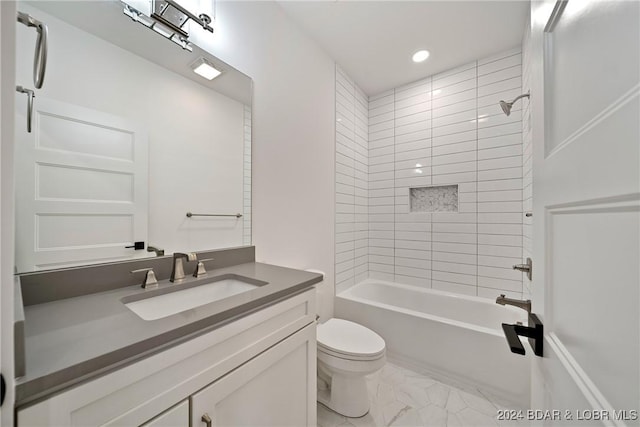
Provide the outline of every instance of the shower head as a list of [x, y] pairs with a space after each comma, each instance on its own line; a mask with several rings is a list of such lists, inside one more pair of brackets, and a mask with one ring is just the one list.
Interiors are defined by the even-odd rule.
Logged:
[[526, 94], [523, 94], [516, 97], [513, 101], [509, 102], [503, 101], [504, 100], [499, 101], [499, 104], [502, 109], [502, 110], [506, 116], [509, 116], [512, 108], [515, 102], [521, 98], [525, 97], [529, 98], [530, 95], [528, 91]]
[[511, 109], [513, 105], [513, 103], [511, 102], [509, 103], [501, 100], [499, 103], [505, 115], [508, 116], [510, 115]]

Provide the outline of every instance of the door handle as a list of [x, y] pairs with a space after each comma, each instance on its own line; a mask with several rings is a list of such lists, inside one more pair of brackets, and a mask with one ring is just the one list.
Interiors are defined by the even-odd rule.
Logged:
[[202, 414], [201, 421], [204, 422], [206, 425], [206, 427], [212, 427], [212, 420], [208, 414], [206, 412], [203, 416]]
[[27, 104], [27, 132], [31, 134], [32, 128], [32, 118], [33, 104], [33, 100], [35, 96], [33, 90], [25, 88], [21, 86], [16, 86], [16, 91], [18, 92], [27, 94], [28, 99]]

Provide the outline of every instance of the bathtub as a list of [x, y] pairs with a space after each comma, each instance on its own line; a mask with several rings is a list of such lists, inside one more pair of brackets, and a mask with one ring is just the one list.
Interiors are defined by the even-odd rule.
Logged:
[[501, 323], [526, 322], [526, 312], [517, 308], [500, 306], [490, 300], [377, 280], [369, 279], [336, 294], [335, 317], [351, 320], [372, 329], [385, 339], [389, 359], [405, 366], [422, 369], [435, 377], [479, 388], [510, 404], [526, 409], [529, 405], [530, 357], [533, 352], [525, 341], [526, 356], [511, 353], [501, 328]]

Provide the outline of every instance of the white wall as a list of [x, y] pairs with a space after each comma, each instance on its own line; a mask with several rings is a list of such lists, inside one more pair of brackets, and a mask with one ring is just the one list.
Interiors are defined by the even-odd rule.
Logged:
[[0, 251], [0, 370], [7, 383], [7, 392], [6, 399], [0, 411], [0, 426], [12, 426], [14, 415], [13, 407], [14, 401], [14, 391], [13, 387], [14, 367], [13, 325], [14, 319], [14, 280], [13, 276], [14, 254], [14, 227], [13, 150], [14, 131], [15, 63], [13, 59], [15, 54], [15, 44], [16, 6], [14, 2], [0, 2], [0, 56], [2, 60], [0, 64], [0, 118], [2, 125], [0, 131]]
[[342, 69], [336, 66], [336, 144], [336, 193], [335, 197], [336, 207], [336, 239], [335, 244], [336, 286], [338, 293], [342, 287], [348, 287], [369, 277], [368, 276], [368, 97]]
[[326, 273], [323, 289], [324, 318], [332, 312], [334, 285], [334, 128], [334, 62], [287, 17], [279, 5], [273, 2], [250, 2], [217, 2], [215, 34], [195, 32], [192, 37], [197, 44], [251, 77], [254, 83], [252, 168], [253, 196], [253, 241], [259, 261], [299, 268], [318, 268]]
[[[80, 30], [27, 5], [19, 6], [48, 24], [50, 37], [47, 73], [44, 87], [36, 93], [36, 104], [39, 97], [46, 97], [129, 118], [143, 124], [149, 135], [149, 238], [147, 243], [171, 252], [243, 245], [243, 221], [232, 218], [185, 218], [186, 211], [209, 213], [243, 213], [244, 150], [245, 142], [245, 112], [242, 104]], [[35, 31], [20, 25], [18, 32], [17, 82], [30, 88]]]

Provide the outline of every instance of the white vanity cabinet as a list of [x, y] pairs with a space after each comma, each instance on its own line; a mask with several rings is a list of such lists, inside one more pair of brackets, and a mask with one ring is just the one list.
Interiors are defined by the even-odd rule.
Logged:
[[316, 425], [316, 367], [315, 290], [311, 289], [229, 322], [225, 325], [107, 374], [54, 395], [43, 401], [17, 410], [17, 427], [36, 426], [90, 426], [207, 427], [207, 418], [215, 426], [293, 426]]

